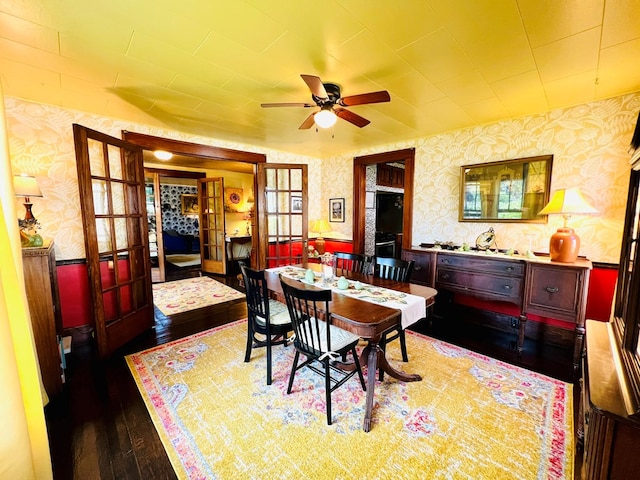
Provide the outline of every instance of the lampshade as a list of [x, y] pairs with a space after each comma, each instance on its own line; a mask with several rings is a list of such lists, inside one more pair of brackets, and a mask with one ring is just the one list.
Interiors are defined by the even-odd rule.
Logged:
[[21, 196], [26, 197], [26, 203], [29, 197], [41, 197], [43, 196], [39, 187], [37, 181], [34, 176], [20, 175], [15, 175], [13, 178], [14, 191], [16, 196]]
[[327, 232], [333, 230], [326, 219], [320, 219], [315, 221], [311, 227], [311, 230], [319, 234], [315, 241], [315, 247], [319, 254], [321, 255], [325, 253], [325, 249], [326, 243], [323, 237], [322, 238], [322, 233]]
[[327, 220], [325, 219], [319, 219], [314, 222], [311, 227], [311, 230], [320, 234], [331, 231], [332, 229]]
[[317, 125], [322, 128], [329, 128], [333, 126], [337, 122], [337, 117], [334, 112], [329, 109], [322, 109], [314, 115], [314, 120]]
[[574, 214], [594, 214], [599, 212], [589, 204], [582, 195], [578, 188], [570, 188], [568, 189], [559, 189], [555, 191], [550, 201], [537, 215], [562, 214], [569, 217]]
[[543, 215], [561, 214], [564, 218], [564, 226], [560, 228], [551, 236], [549, 250], [551, 260], [566, 263], [573, 263], [577, 259], [580, 246], [580, 239], [573, 229], [568, 227], [567, 225], [571, 215], [581, 215], [598, 213], [598, 211], [588, 203], [577, 188], [572, 188], [568, 189], [560, 189], [555, 191], [550, 201], [538, 214]]

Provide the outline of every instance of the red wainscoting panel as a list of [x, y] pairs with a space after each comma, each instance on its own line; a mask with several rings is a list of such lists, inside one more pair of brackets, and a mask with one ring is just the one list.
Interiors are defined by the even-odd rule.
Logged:
[[63, 264], [57, 266], [57, 272], [61, 314], [63, 328], [70, 328], [88, 325], [93, 325], [94, 321], [90, 305], [89, 284], [86, 263], [75, 263], [73, 264]]
[[588, 292], [586, 318], [603, 321], [609, 321], [611, 313], [618, 273], [616, 265], [609, 267], [594, 266], [590, 276], [590, 284]]
[[[345, 252], [349, 253], [353, 252], [352, 240], [325, 239], [326, 244], [325, 247], [325, 252], [331, 252], [329, 253], [340, 252]], [[310, 242], [315, 248], [315, 243], [312, 241]]]
[[[85, 263], [75, 263], [71, 264], [58, 264], [57, 271], [63, 329], [94, 324], [93, 317], [90, 306], [88, 279]], [[609, 321], [617, 277], [617, 270], [615, 266], [609, 267], [602, 267], [594, 266], [590, 276], [590, 283], [587, 300], [587, 318], [603, 321]], [[513, 305], [497, 302], [485, 302], [465, 297], [461, 302], [481, 308], [515, 316], [519, 313]], [[352, 252], [352, 242], [348, 240], [332, 240], [326, 239], [326, 251], [331, 252], [341, 251], [346, 252]], [[531, 316], [531, 320], [552, 324], [566, 324], [553, 319]]]

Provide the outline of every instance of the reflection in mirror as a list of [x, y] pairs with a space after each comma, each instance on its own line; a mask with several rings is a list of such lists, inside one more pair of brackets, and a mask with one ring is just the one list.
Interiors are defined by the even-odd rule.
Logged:
[[548, 203], [553, 155], [539, 156], [473, 165], [461, 166], [459, 221], [472, 222], [533, 222], [542, 223], [546, 222], [546, 216], [537, 214]]

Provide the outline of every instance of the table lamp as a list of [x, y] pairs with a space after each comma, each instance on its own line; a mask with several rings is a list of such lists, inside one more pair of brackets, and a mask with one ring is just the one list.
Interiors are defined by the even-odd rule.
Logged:
[[311, 230], [319, 234], [315, 241], [315, 247], [319, 254], [321, 255], [325, 253], [325, 249], [326, 243], [323, 237], [322, 238], [322, 233], [332, 231], [331, 227], [328, 222], [324, 219], [319, 219], [321, 220], [316, 220], [312, 226]]
[[246, 235], [249, 236], [251, 235], [251, 225], [252, 213], [250, 209], [249, 211], [245, 212], [244, 213], [242, 219], [247, 221], [246, 222]]
[[544, 215], [562, 214], [564, 219], [563, 227], [559, 228], [551, 237], [549, 247], [550, 256], [551, 260], [564, 263], [573, 263], [577, 259], [580, 246], [580, 239], [573, 229], [567, 226], [569, 218], [573, 215], [595, 214], [599, 212], [588, 203], [577, 188], [571, 188], [556, 190], [548, 204], [537, 214]]
[[37, 222], [32, 212], [32, 203], [30, 203], [30, 197], [41, 197], [43, 196], [36, 180], [34, 176], [20, 175], [15, 175], [13, 179], [14, 191], [15, 195], [24, 197], [24, 204], [26, 212], [23, 220], [19, 220], [20, 229], [34, 227]]

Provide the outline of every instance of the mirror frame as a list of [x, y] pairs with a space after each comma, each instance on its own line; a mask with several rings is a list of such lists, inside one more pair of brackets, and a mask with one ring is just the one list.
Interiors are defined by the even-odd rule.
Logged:
[[524, 223], [547, 223], [547, 215], [536, 215], [531, 218], [502, 218], [495, 216], [485, 216], [470, 218], [464, 216], [465, 190], [466, 178], [474, 169], [478, 170], [488, 168], [495, 170], [496, 174], [502, 169], [516, 168], [518, 170], [526, 170], [525, 166], [531, 163], [538, 162], [545, 162], [544, 189], [542, 192], [529, 192], [532, 193], [542, 193], [542, 199], [537, 199], [535, 208], [539, 211], [548, 203], [550, 195], [551, 178], [553, 159], [553, 155], [543, 155], [537, 156], [470, 165], [460, 166], [459, 207], [458, 218], [459, 222]]

